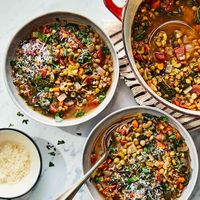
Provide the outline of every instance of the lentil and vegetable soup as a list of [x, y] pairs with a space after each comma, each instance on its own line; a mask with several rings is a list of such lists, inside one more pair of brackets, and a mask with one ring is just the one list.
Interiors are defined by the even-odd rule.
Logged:
[[113, 66], [113, 62], [110, 50], [98, 33], [89, 26], [72, 23], [62, 20], [63, 21], [58, 20], [57, 22], [45, 25], [30, 34], [30, 37], [22, 41], [16, 51], [15, 56], [10, 63], [12, 69], [13, 81], [19, 91], [19, 93], [33, 109], [48, 116], [54, 117], [57, 122], [67, 119], [77, 117], [82, 117], [95, 108], [103, 102], [112, 83]]
[[[178, 106], [186, 109], [200, 111], [200, 37], [199, 33], [200, 29], [200, 0], [144, 0], [137, 11], [132, 28], [132, 44], [133, 54], [138, 70], [148, 85], [157, 95]], [[187, 24], [186, 25], [172, 23], [162, 27], [159, 26], [170, 21], [177, 21], [177, 19]], [[154, 34], [152, 34], [157, 27], [161, 27]]]
[[[163, 116], [159, 117], [145, 113], [139, 113], [134, 115], [127, 121], [123, 122], [112, 131], [112, 137], [109, 149], [109, 156], [98, 168], [91, 178], [97, 188], [103, 195], [106, 200], [130, 200], [174, 200], [180, 197], [190, 178], [190, 159], [188, 146], [178, 130], [169, 124], [168, 119]], [[98, 160], [102, 153], [102, 138], [99, 138], [95, 144], [91, 156], [91, 163], [94, 164]]]

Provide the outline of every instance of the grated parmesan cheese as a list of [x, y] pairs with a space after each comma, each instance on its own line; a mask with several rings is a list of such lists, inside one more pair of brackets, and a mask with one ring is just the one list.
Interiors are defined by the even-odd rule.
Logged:
[[5, 142], [5, 143], [0, 144], [0, 184], [14, 184], [18, 182], [28, 174], [30, 170], [31, 161], [29, 152], [27, 151], [23, 145], [18, 144], [9, 142]]

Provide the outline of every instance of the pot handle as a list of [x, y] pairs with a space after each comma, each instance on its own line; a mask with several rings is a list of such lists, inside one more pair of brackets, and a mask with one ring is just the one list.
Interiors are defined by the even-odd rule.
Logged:
[[109, 10], [121, 21], [122, 21], [124, 7], [120, 7], [116, 5], [113, 1], [114, 0], [104, 0], [104, 3], [105, 5], [108, 9]]

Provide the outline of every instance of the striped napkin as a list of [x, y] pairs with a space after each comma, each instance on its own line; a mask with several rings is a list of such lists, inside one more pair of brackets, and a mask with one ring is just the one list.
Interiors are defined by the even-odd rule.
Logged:
[[200, 118], [194, 117], [189, 116], [178, 112], [170, 108], [159, 102], [154, 98], [153, 98], [151, 94], [147, 92], [137, 79], [131, 68], [127, 58], [123, 44], [122, 37], [122, 27], [121, 23], [115, 21], [113, 22], [105, 23], [105, 29], [109, 35], [114, 45], [118, 55], [120, 62], [120, 77], [125, 80], [126, 85], [131, 89], [133, 96], [138, 104], [140, 105], [153, 106], [157, 107], [167, 112], [177, 119], [188, 131], [194, 131], [198, 129], [200, 129]]

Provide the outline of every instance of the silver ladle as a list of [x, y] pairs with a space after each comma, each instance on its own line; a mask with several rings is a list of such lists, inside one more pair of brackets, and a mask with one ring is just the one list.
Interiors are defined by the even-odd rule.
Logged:
[[68, 190], [56, 199], [57, 200], [72, 200], [76, 194], [82, 186], [91, 176], [94, 172], [100, 165], [100, 164], [104, 162], [108, 156], [110, 152], [109, 150], [110, 144], [112, 138], [112, 134], [111, 134], [115, 128], [116, 129], [119, 126], [125, 123], [127, 123], [133, 120], [135, 118], [130, 118], [126, 120], [121, 121], [123, 122], [117, 123], [115, 124], [110, 127], [109, 128], [106, 132], [104, 136], [103, 142], [102, 144], [104, 153], [102, 156], [92, 168], [76, 183]]

